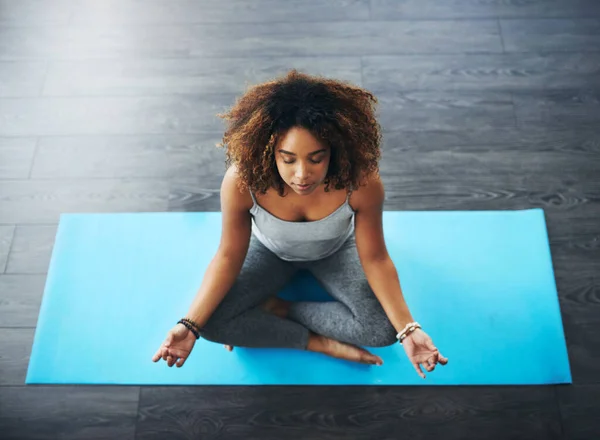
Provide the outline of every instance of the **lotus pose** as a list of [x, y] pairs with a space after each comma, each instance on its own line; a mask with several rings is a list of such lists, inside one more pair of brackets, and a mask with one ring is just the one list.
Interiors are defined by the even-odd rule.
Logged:
[[[222, 344], [231, 351], [235, 347], [288, 348], [313, 351], [349, 361], [381, 365], [383, 360], [362, 347], [381, 347], [400, 342], [417, 373], [425, 379], [422, 367], [428, 372], [448, 362], [419, 324], [415, 322], [404, 299], [396, 269], [386, 249], [382, 224], [384, 189], [379, 174], [381, 131], [373, 112], [377, 100], [372, 93], [346, 82], [291, 71], [281, 78], [250, 87], [228, 112], [218, 115], [229, 122], [220, 146], [225, 148], [228, 167], [221, 188], [222, 233], [219, 245], [187, 314], [171, 329], [153, 357], [153, 361], [165, 360], [169, 366], [183, 366], [199, 337]], [[335, 301], [320, 302], [286, 301], [276, 296], [298, 270], [309, 270]]]

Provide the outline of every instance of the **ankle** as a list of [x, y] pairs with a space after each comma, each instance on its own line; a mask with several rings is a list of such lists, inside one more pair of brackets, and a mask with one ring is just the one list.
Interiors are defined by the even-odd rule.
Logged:
[[289, 313], [289, 310], [291, 306], [291, 301], [283, 300], [281, 298], [280, 306], [281, 304], [281, 311], [283, 315], [283, 317], [287, 317]]
[[319, 352], [324, 352], [324, 340], [325, 338], [321, 335], [311, 332], [309, 334], [309, 340], [307, 345], [307, 349], [308, 351]]

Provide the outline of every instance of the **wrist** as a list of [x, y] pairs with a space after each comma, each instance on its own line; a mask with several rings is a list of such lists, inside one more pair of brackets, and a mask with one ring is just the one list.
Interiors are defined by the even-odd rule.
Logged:
[[405, 339], [416, 330], [421, 328], [420, 324], [417, 322], [410, 322], [405, 325], [405, 327], [395, 336], [401, 345]]
[[180, 324], [184, 326], [190, 331], [194, 334], [195, 338], [198, 339], [200, 338], [200, 331], [193, 322], [189, 322], [192, 321], [186, 318], [183, 318], [179, 320], [177, 324], [179, 325]]
[[191, 318], [190, 319], [189, 315], [184, 317], [179, 321], [182, 322], [186, 322], [192, 326], [193, 326], [195, 330], [200, 331], [202, 330], [202, 326], [198, 323], [198, 321]]

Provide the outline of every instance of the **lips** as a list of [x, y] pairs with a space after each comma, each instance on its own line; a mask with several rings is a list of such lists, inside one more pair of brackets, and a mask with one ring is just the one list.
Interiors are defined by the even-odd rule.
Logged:
[[296, 186], [300, 189], [304, 190], [309, 188], [312, 185], [308, 184], [304, 185], [296, 184]]

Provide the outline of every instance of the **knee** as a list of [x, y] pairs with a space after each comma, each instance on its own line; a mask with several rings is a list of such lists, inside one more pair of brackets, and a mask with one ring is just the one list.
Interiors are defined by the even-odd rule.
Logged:
[[378, 301], [374, 300], [368, 303], [364, 303], [359, 309], [361, 312], [356, 318], [362, 325], [363, 332], [362, 337], [365, 343], [360, 345], [375, 347], [381, 347], [390, 346], [397, 343], [397, 331], [387, 316], [383, 308]]
[[200, 336], [204, 339], [211, 342], [226, 344], [228, 327], [221, 321], [211, 318], [200, 331]]
[[368, 343], [363, 345], [374, 347], [380, 347], [391, 346], [397, 342], [397, 331], [386, 316], [379, 316], [372, 320], [369, 326], [367, 341]]
[[387, 317], [384, 317], [375, 332], [377, 336], [375, 339], [376, 346], [382, 347], [385, 346], [390, 346], [398, 342], [396, 337], [397, 332], [396, 330]]

